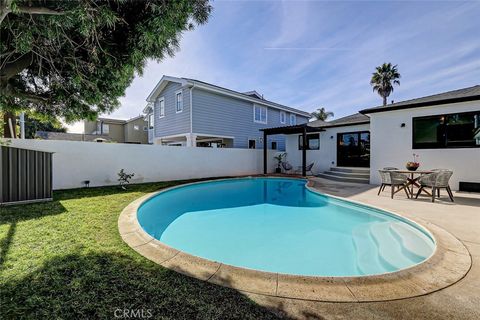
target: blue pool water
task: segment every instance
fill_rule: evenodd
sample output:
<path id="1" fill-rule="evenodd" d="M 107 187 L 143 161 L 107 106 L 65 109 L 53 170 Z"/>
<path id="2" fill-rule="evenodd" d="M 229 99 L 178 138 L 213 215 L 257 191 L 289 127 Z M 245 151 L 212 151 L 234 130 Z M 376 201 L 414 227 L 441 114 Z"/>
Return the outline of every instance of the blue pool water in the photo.
<path id="1" fill-rule="evenodd" d="M 425 260 L 433 253 L 435 245 L 430 236 L 419 227 L 379 210 L 309 191 L 305 186 L 305 180 L 269 178 L 245 178 L 202 183 L 180 187 L 161 193 L 145 202 L 138 210 L 138 221 L 146 232 L 169 246 L 193 255 L 235 266 L 265 271 L 301 275 L 330 276 L 349 276 L 370 275 L 391 272 L 411 266 Z"/>

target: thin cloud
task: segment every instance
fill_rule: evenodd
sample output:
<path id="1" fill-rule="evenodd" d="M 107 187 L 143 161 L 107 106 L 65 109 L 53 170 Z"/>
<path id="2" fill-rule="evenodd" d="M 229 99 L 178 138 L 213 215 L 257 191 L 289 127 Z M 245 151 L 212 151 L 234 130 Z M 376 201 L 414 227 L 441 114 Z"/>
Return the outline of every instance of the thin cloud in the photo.
<path id="1" fill-rule="evenodd" d="M 265 47 L 262 49 L 267 50 L 284 50 L 303 51 L 351 51 L 352 49 L 348 48 L 344 48 L 324 47 Z"/>
<path id="2" fill-rule="evenodd" d="M 364 107 L 375 106 L 381 103 L 380 97 L 372 91 L 369 81 L 374 68 L 384 62 L 398 64 L 402 77 L 400 85 L 388 99 L 397 101 L 457 88 L 478 84 L 480 77 L 480 46 L 476 30 L 480 30 L 480 2 L 408 2 L 310 2 L 244 1 L 224 2 L 214 2 L 214 13 L 207 24 L 185 34 L 181 44 L 181 50 L 172 58 L 168 58 L 160 63 L 149 62 L 142 77 L 136 77 L 122 101 L 122 107 L 110 116 L 126 118 L 140 114 L 145 104 L 145 99 L 163 74 L 195 78 L 241 91 L 256 90 L 270 100 L 311 111 L 320 106 L 335 112 L 337 117 L 355 112 Z"/>

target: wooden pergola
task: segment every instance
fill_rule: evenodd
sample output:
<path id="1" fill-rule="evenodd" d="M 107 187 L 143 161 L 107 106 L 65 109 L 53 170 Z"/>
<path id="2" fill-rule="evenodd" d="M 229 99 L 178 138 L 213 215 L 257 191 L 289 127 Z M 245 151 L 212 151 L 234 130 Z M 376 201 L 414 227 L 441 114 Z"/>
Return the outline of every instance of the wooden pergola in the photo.
<path id="1" fill-rule="evenodd" d="M 260 131 L 263 131 L 263 160 L 264 174 L 267 174 L 267 151 L 268 149 L 267 138 L 269 135 L 286 134 L 284 135 L 295 134 L 302 134 L 302 176 L 306 177 L 306 162 L 307 140 L 307 133 L 313 133 L 320 132 L 325 130 L 319 127 L 315 127 L 307 123 L 298 125 L 278 127 L 272 128 L 260 129 Z"/>

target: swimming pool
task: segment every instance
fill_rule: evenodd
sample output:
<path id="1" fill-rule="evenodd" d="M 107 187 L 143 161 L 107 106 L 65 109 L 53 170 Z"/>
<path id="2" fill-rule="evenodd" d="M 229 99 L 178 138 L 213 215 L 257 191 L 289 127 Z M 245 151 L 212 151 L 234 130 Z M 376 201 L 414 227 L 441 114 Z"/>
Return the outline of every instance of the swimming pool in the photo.
<path id="1" fill-rule="evenodd" d="M 146 201 L 138 209 L 137 218 L 140 225 L 148 234 L 169 246 L 192 255 L 234 266 L 264 271 L 298 275 L 319 276 L 357 276 L 381 274 L 396 271 L 416 265 L 431 256 L 435 249 L 435 243 L 431 236 L 421 227 L 412 222 L 384 211 L 310 191 L 305 185 L 306 180 L 277 178 L 242 178 L 191 184 L 175 188 L 162 192 Z"/>

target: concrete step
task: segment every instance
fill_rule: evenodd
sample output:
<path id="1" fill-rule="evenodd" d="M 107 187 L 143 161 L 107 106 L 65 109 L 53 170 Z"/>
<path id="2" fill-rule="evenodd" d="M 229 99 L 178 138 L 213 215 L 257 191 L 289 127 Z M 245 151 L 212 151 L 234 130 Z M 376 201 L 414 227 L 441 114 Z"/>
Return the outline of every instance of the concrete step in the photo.
<path id="1" fill-rule="evenodd" d="M 325 171 L 324 173 L 341 177 L 351 177 L 360 178 L 364 178 L 368 179 L 370 176 L 370 174 L 368 173 L 354 173 L 338 171 Z"/>
<path id="2" fill-rule="evenodd" d="M 358 174 L 366 173 L 370 174 L 370 168 L 366 168 L 350 167 L 331 167 L 330 170 L 331 171 L 349 173 L 360 173 Z"/>
<path id="3" fill-rule="evenodd" d="M 329 173 L 320 173 L 316 175 L 318 177 L 341 182 L 361 183 L 365 184 L 369 184 L 369 178 L 348 177 L 342 176 L 333 175 Z"/>

